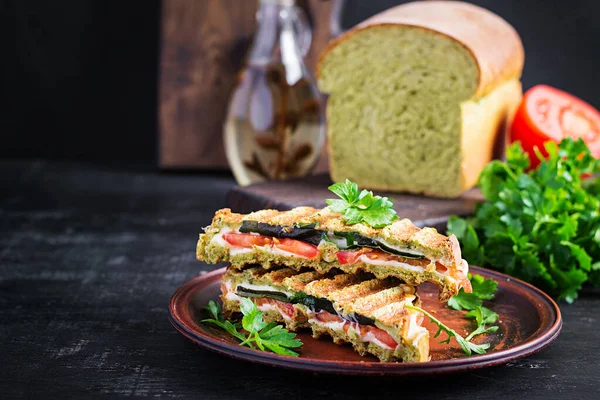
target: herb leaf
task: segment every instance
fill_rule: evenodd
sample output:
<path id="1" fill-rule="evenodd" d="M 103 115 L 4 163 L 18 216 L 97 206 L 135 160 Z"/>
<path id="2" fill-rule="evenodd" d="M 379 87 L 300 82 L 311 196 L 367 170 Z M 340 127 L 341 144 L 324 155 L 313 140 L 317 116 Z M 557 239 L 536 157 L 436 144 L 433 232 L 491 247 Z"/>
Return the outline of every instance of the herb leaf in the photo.
<path id="1" fill-rule="evenodd" d="M 477 335 L 482 334 L 489 332 L 496 332 L 499 328 L 498 326 L 494 326 L 487 328 L 485 326 L 486 324 L 495 323 L 498 319 L 498 315 L 492 311 L 484 307 L 479 306 L 474 310 L 470 311 L 465 315 L 469 318 L 474 318 L 477 324 L 477 328 L 464 339 L 468 341 Z"/>
<path id="2" fill-rule="evenodd" d="M 260 338 L 266 345 L 271 344 L 275 344 L 282 347 L 287 348 L 296 348 L 302 346 L 302 342 L 298 339 L 296 339 L 296 334 L 288 331 L 280 325 L 274 324 L 276 323 L 272 323 L 265 327 L 260 334 Z"/>
<path id="3" fill-rule="evenodd" d="M 340 199 L 326 199 L 329 209 L 333 212 L 341 212 L 346 220 L 346 224 L 350 225 L 364 222 L 374 228 L 381 228 L 391 224 L 394 220 L 398 219 L 396 212 L 393 208 L 393 203 L 386 197 L 374 195 L 372 191 L 363 190 L 359 192 L 358 185 L 352 182 L 347 179 L 344 183 L 336 183 L 330 186 L 329 190 L 340 197 Z"/>
<path id="4" fill-rule="evenodd" d="M 277 354 L 292 356 L 297 356 L 299 354 L 289 349 L 301 347 L 303 342 L 296 338 L 296 334 L 290 332 L 282 326 L 272 322 L 268 324 L 263 321 L 262 312 L 257 308 L 256 303 L 247 298 L 243 298 L 240 304 L 240 308 L 243 314 L 241 327 L 229 321 L 225 319 L 218 304 L 211 300 L 205 309 L 212 314 L 213 318 L 202 320 L 202 322 L 212 323 L 223 329 L 241 341 L 240 345 L 245 345 L 254 349 L 257 347 L 262 351 L 269 350 Z M 248 334 L 238 331 L 242 326 Z"/>
<path id="5" fill-rule="evenodd" d="M 487 308 L 482 306 L 480 306 L 473 310 L 470 311 L 465 314 L 467 318 L 475 318 L 478 325 L 485 324 L 489 324 L 494 323 L 498 321 L 498 314 Z"/>
<path id="6" fill-rule="evenodd" d="M 498 284 L 495 280 L 488 278 L 487 279 L 480 275 L 473 275 L 469 277 L 472 287 L 472 293 L 476 295 L 479 298 L 485 300 L 489 300 L 493 299 L 497 290 Z"/>
<path id="7" fill-rule="evenodd" d="M 470 310 L 474 309 L 482 305 L 482 300 L 473 293 L 467 293 L 461 288 L 458 294 L 451 297 L 447 304 L 452 308 L 456 310 L 464 310 L 462 309 Z"/>
<path id="8" fill-rule="evenodd" d="M 600 258 L 600 161 L 594 158 L 583 141 L 566 138 L 559 144 L 548 142 L 544 145 L 549 155 L 546 160 L 539 154 L 541 161 L 536 170 L 526 171 L 529 165 L 526 154 L 517 141 L 507 148 L 506 162 L 496 160 L 487 165 L 480 175 L 478 184 L 487 201 L 478 205 L 474 217 L 466 219 L 451 217 L 448 224 L 448 233 L 455 233 L 462 246 L 464 257 L 472 263 L 502 271 L 531 283 L 570 303 L 575 300 L 583 283 L 588 282 L 595 286 L 600 286 L 600 269 L 594 267 L 594 262 Z M 585 174 L 594 176 L 584 180 Z"/>
<path id="9" fill-rule="evenodd" d="M 428 312 L 416 306 L 407 304 L 405 307 L 422 313 L 438 326 L 438 329 L 433 338 L 438 338 L 443 331 L 448 335 L 446 339 L 441 341 L 440 343 L 450 343 L 451 338 L 454 337 L 465 353 L 465 354 L 470 355 L 473 353 L 481 354 L 485 354 L 486 350 L 490 347 L 490 343 L 478 344 L 472 343 L 469 341 L 472 336 L 470 335 L 469 339 L 464 338 L 455 331 L 444 324 Z"/>
<path id="10" fill-rule="evenodd" d="M 262 320 L 262 312 L 258 309 L 253 301 L 247 298 L 242 298 L 240 305 L 241 310 L 243 315 L 242 320 L 242 325 L 245 330 L 251 333 L 255 331 L 259 331 L 268 325 Z"/>
<path id="11" fill-rule="evenodd" d="M 497 290 L 498 283 L 492 279 L 488 278 L 487 279 L 480 275 L 473 275 L 469 274 L 469 279 L 472 286 L 472 293 L 467 293 L 461 288 L 458 294 L 452 297 L 447 304 L 452 308 L 456 310 L 473 310 L 482 305 L 482 300 L 489 300 L 493 299 Z"/>
<path id="12" fill-rule="evenodd" d="M 473 275 L 469 274 L 469 278 L 472 286 L 472 293 L 467 293 L 461 288 L 458 294 L 452 297 L 448 302 L 448 306 L 456 310 L 471 310 L 464 315 L 468 318 L 476 319 L 477 327 L 472 333 L 467 336 L 467 341 L 480 334 L 497 331 L 500 327 L 496 326 L 486 328 L 485 325 L 491 324 L 497 322 L 499 315 L 488 308 L 482 306 L 483 300 L 489 300 L 493 299 L 497 290 L 498 283 L 492 279 L 487 279 L 480 275 Z"/>
<path id="13" fill-rule="evenodd" d="M 219 305 L 215 302 L 211 300 L 205 308 L 208 311 L 213 315 L 214 319 L 205 319 L 201 321 L 207 323 L 212 323 L 223 329 L 238 339 L 244 341 L 246 338 L 242 333 L 238 332 L 238 328 L 233 324 L 229 321 L 225 319 L 222 313 Z M 249 346 L 253 348 L 253 346 Z"/>

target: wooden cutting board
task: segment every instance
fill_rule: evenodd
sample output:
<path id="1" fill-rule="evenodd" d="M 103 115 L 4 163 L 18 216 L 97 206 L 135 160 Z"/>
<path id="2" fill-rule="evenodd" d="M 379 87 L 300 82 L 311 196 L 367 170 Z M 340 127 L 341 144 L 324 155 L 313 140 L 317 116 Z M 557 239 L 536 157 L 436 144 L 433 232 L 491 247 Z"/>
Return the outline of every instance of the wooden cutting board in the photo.
<path id="1" fill-rule="evenodd" d="M 278 182 L 265 182 L 244 187 L 236 186 L 228 193 L 227 204 L 234 212 L 247 213 L 257 210 L 271 208 L 281 210 L 287 210 L 300 206 L 310 206 L 321 208 L 326 206 L 325 199 L 335 197 L 327 188 L 332 183 L 328 175 L 322 174 L 300 179 Z M 441 199 L 405 194 L 376 192 L 378 194 L 387 196 L 393 199 L 395 209 L 401 218 L 410 218 L 418 227 L 431 226 L 436 228 L 441 232 L 445 232 L 447 221 L 450 215 L 466 216 L 473 213 L 477 202 L 483 200 L 479 189 L 472 189 L 456 199 Z"/>

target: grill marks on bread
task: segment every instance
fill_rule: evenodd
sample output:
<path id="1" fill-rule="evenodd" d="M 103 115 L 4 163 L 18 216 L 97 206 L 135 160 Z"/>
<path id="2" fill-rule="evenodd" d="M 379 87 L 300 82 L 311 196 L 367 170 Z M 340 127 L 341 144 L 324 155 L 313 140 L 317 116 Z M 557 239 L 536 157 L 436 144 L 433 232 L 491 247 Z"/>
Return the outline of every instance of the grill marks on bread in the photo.
<path id="1" fill-rule="evenodd" d="M 411 302 L 416 299 L 416 289 L 395 278 L 375 279 L 366 274 L 360 276 L 337 272 L 321 275 L 314 271 L 300 272 L 290 268 L 282 268 L 274 270 L 265 270 L 259 267 L 251 267 L 241 271 L 229 267 L 224 278 L 237 281 L 243 284 L 246 280 L 250 283 L 264 285 L 272 285 L 274 290 L 300 291 L 312 296 L 329 300 L 341 311 L 346 314 L 355 313 L 375 319 L 383 318 L 388 322 L 383 322 L 392 326 L 402 326 L 407 312 L 404 305 L 407 300 Z"/>
<path id="2" fill-rule="evenodd" d="M 409 219 L 400 219 L 395 221 L 390 225 L 383 228 L 377 229 L 361 223 L 347 226 L 340 213 L 331 212 L 328 208 L 320 209 L 309 207 L 298 207 L 288 211 L 268 210 L 262 210 L 245 215 L 231 212 L 228 208 L 217 211 L 210 226 L 205 229 L 206 233 L 218 233 L 224 225 L 235 229 L 244 221 L 254 221 L 277 226 L 292 226 L 296 224 L 316 224 L 315 229 L 332 232 L 356 232 L 368 237 L 386 241 L 387 243 L 423 252 L 427 258 L 439 260 L 444 265 L 451 268 L 462 263 L 460 247 L 454 234 L 448 237 L 437 232 L 437 230 L 429 227 L 421 228 L 416 227 Z"/>

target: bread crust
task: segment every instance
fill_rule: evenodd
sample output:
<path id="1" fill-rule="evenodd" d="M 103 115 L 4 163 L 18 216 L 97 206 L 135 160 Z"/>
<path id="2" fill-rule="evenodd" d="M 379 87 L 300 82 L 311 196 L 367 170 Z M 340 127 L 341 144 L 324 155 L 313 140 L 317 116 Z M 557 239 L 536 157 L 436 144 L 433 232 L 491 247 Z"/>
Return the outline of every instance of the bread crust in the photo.
<path id="1" fill-rule="evenodd" d="M 506 81 L 520 78 L 524 63 L 524 50 L 520 37 L 514 28 L 502 18 L 488 10 L 472 4 L 455 1 L 416 1 L 393 7 L 366 20 L 329 43 L 321 54 L 317 63 L 316 74 L 318 78 L 325 59 L 334 47 L 361 31 L 380 26 L 409 26 L 428 30 L 454 40 L 470 52 L 475 59 L 479 74 L 477 89 L 471 98 L 476 99 L 484 96 Z"/>

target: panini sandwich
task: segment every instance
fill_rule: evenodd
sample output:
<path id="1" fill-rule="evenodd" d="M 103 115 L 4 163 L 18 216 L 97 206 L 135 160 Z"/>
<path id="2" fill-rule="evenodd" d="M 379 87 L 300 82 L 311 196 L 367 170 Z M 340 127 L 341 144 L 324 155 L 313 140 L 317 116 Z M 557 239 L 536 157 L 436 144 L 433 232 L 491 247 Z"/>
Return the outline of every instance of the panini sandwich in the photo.
<path id="1" fill-rule="evenodd" d="M 229 262 L 234 269 L 241 269 L 248 265 L 258 265 L 266 269 L 283 266 L 296 270 L 309 268 L 321 274 L 338 269 L 349 274 L 369 272 L 379 279 L 396 278 L 412 286 L 428 281 L 438 286 L 440 290 L 439 299 L 445 302 L 462 288 L 469 293 L 471 288 L 468 278 L 468 263 L 461 258 L 460 246 L 454 234 L 448 237 L 440 234 L 433 228 L 417 228 L 409 219 L 400 219 L 380 229 L 361 223 L 346 225 L 341 214 L 326 208 L 320 210 L 310 207 L 299 207 L 288 211 L 263 210 L 245 215 L 232 212 L 228 209 L 219 210 L 198 241 L 196 252 L 198 260 L 210 263 Z"/>
<path id="2" fill-rule="evenodd" d="M 310 328 L 314 337 L 330 335 L 336 343 L 350 343 L 361 356 L 369 353 L 376 356 L 382 361 L 429 361 L 429 333 L 421 324 L 424 315 L 416 311 L 406 308 L 407 304 L 418 305 L 419 300 L 414 287 L 403 283 L 396 278 L 376 279 L 370 274 L 346 274 L 333 269 L 324 276 L 313 270 L 303 271 L 285 267 L 274 267 L 268 270 L 255 265 L 240 270 L 230 266 L 222 279 L 222 291 L 223 313 L 228 316 L 240 311 L 240 302 L 243 297 L 252 297 L 263 314 L 264 322 L 284 322 L 288 329 Z"/>

